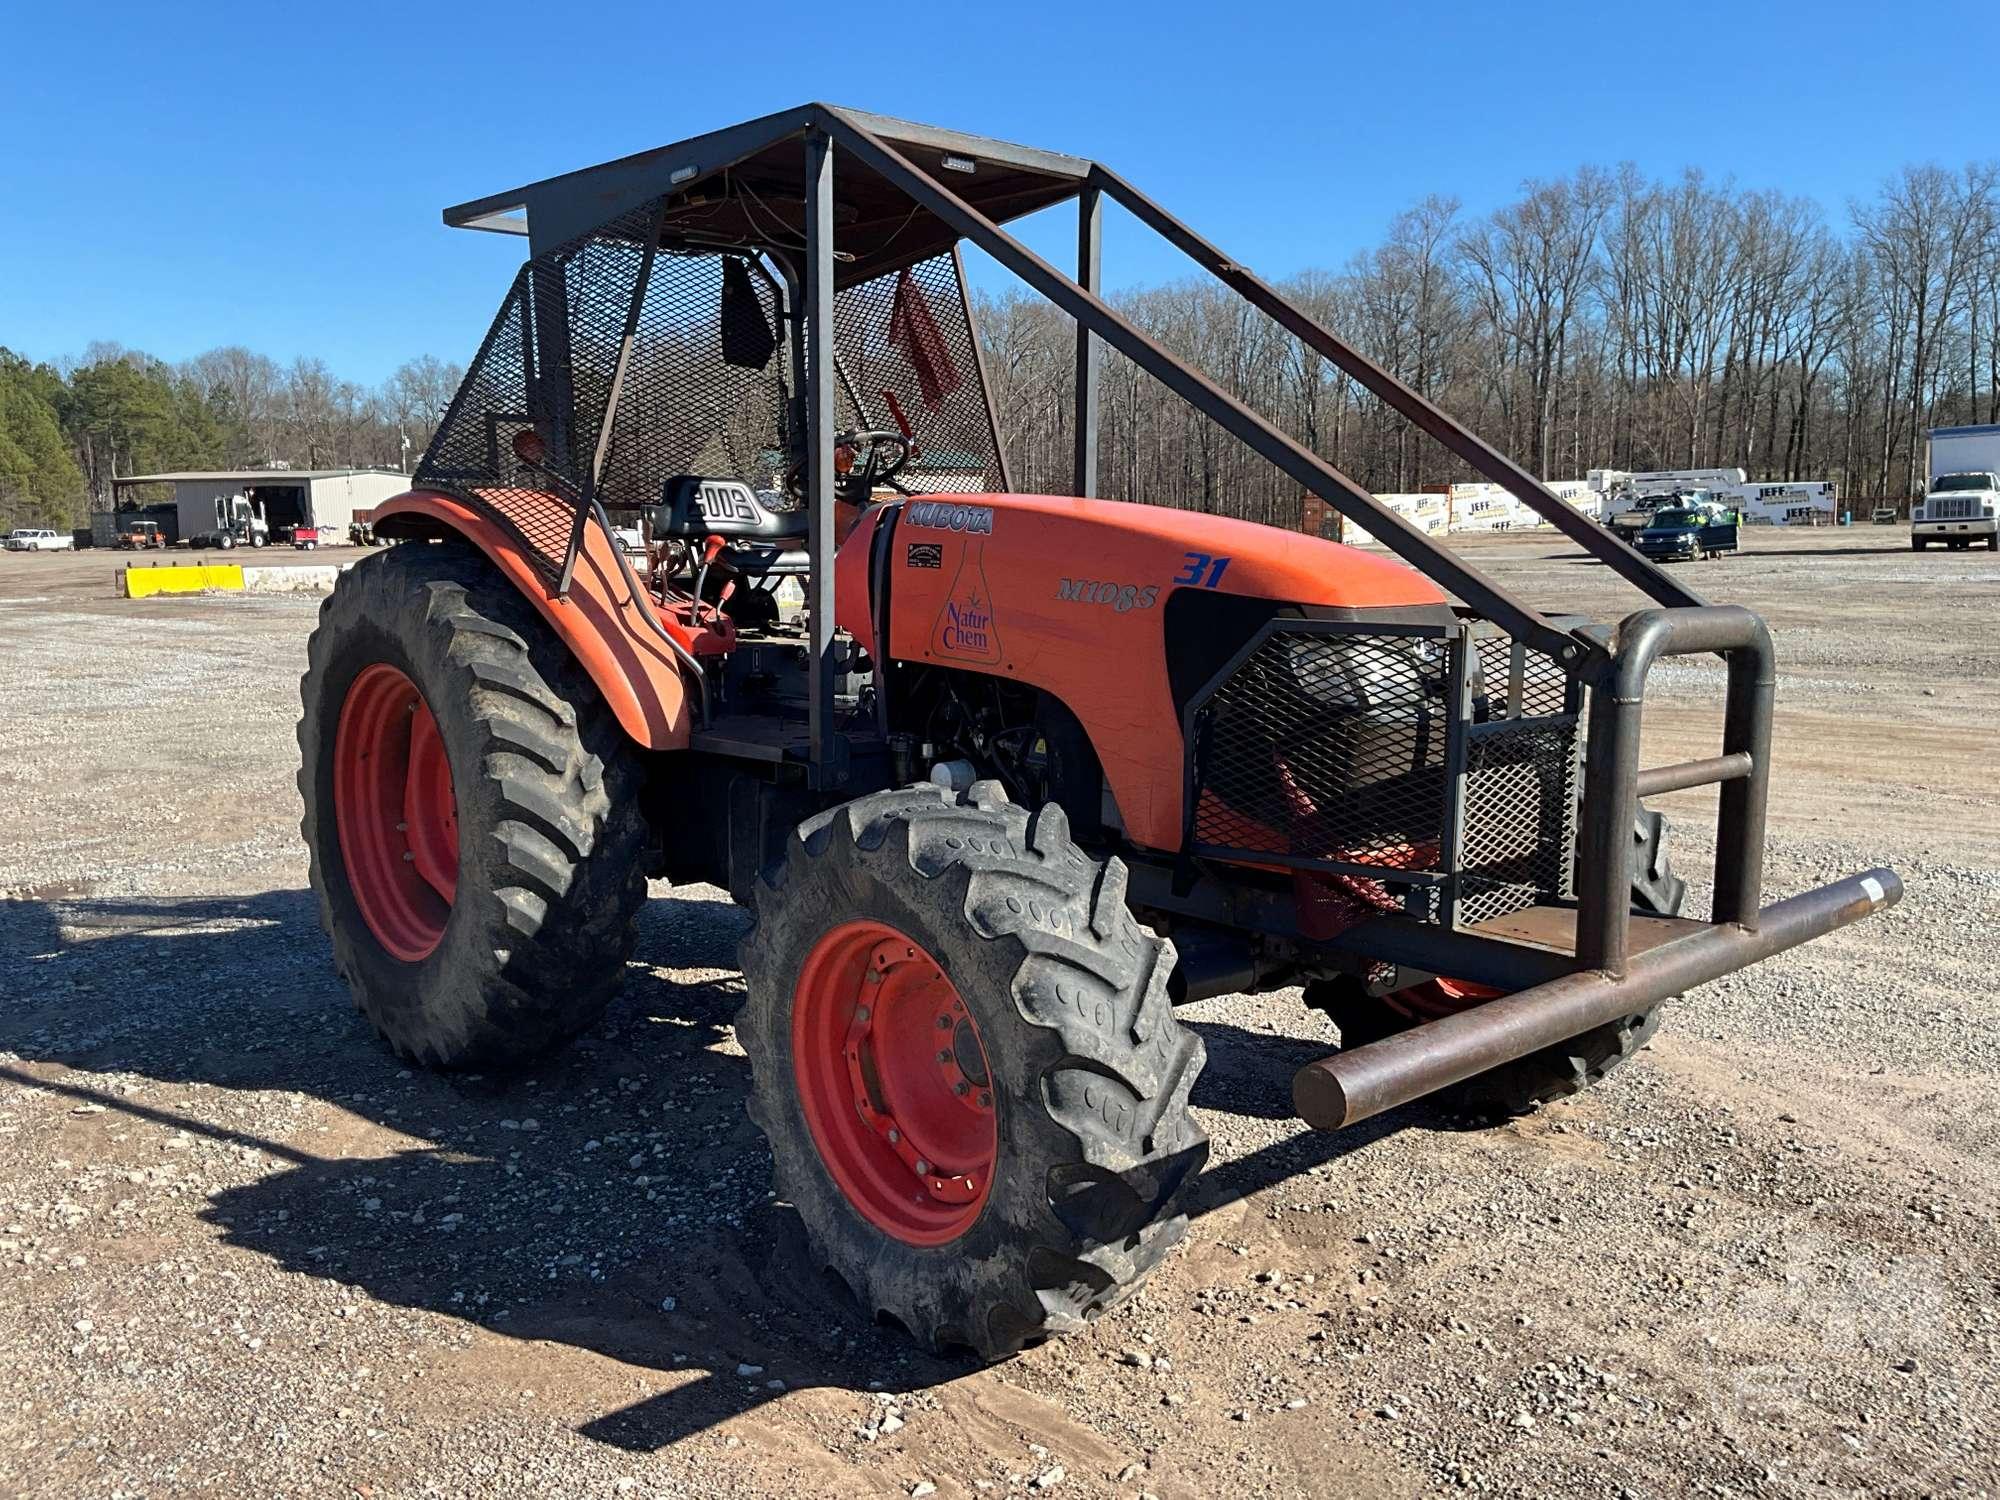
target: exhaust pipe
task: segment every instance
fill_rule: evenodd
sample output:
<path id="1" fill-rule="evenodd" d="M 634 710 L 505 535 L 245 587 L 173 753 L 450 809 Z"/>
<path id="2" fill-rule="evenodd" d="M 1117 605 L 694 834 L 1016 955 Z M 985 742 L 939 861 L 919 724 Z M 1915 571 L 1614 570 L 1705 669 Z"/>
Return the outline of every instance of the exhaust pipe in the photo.
<path id="1" fill-rule="evenodd" d="M 1622 978 L 1597 969 L 1571 974 L 1416 1027 L 1387 1039 L 1310 1063 L 1295 1075 L 1292 1094 L 1298 1115 L 1313 1128 L 1334 1131 L 1628 1015 L 1634 1015 L 1671 996 L 1801 944 L 1898 902 L 1904 890 L 1895 872 L 1879 868 L 1785 899 L 1761 910 L 1754 929 L 1731 923 L 1708 925 L 1634 956 Z"/>

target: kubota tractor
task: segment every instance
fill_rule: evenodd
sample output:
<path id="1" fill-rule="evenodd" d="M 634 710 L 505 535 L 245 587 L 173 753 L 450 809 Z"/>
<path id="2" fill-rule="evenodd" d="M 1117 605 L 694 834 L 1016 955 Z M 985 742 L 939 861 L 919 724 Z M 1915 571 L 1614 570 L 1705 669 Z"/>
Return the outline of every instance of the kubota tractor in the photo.
<path id="1" fill-rule="evenodd" d="M 924 1340 L 997 1355 L 1080 1325 L 1130 1292 L 1186 1228 L 1176 1195 L 1207 1154 L 1189 1099 L 1204 1049 L 1173 1011 L 1181 1001 L 1295 985 L 1339 1027 L 1341 1051 L 1300 1071 L 1292 1095 L 1305 1122 L 1329 1130 L 1449 1086 L 1467 1111 L 1517 1111 L 1590 1084 L 1646 1040 L 1667 997 L 1868 914 L 1901 894 L 1886 869 L 1760 905 L 1773 678 L 1770 638 L 1748 611 L 1708 607 L 1100 164 L 816 104 L 447 210 L 447 223 L 526 236 L 528 257 L 405 494 L 374 512 L 375 532 L 407 543 L 356 564 L 323 606 L 302 691 L 303 827 L 324 925 L 359 1006 L 401 1055 L 447 1069 L 517 1065 L 591 1026 L 620 987 L 648 877 L 719 884 L 752 908 L 739 1035 L 753 1069 L 749 1104 L 818 1260 Z M 1609 630 L 1539 611 L 1385 509 L 1329 464 L 1148 339 L 1096 296 L 1100 213 L 1109 196 L 1481 474 L 1501 483 L 1655 602 Z M 1107 345 L 1385 543 L 1391 557 L 1240 521 L 1096 497 L 1100 344 Z M 958 257 L 970 240 L 1077 321 L 1075 495 L 1013 494 Z M 1712 759 L 1641 770 L 1638 727 L 1649 667 L 1671 653 L 1717 653 L 1728 665 L 1723 741 Z M 1712 910 L 1689 917 L 1644 794 L 1721 783 Z M 999 225 L 1073 199 L 1079 212 L 1077 275 L 1057 272 Z M 635 523 L 646 545 L 635 560 L 613 538 Z"/>

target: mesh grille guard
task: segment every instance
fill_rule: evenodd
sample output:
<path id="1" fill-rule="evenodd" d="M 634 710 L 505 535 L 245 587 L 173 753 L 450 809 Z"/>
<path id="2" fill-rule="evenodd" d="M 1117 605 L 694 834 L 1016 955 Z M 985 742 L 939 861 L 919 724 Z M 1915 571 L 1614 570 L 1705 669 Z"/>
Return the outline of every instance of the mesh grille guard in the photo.
<path id="1" fill-rule="evenodd" d="M 1188 704 L 1186 717 L 1188 854 L 1348 878 L 1414 918 L 1459 928 L 1573 895 L 1583 688 L 1556 663 L 1486 624 L 1394 624 L 1371 621 L 1277 620 L 1266 625 Z"/>

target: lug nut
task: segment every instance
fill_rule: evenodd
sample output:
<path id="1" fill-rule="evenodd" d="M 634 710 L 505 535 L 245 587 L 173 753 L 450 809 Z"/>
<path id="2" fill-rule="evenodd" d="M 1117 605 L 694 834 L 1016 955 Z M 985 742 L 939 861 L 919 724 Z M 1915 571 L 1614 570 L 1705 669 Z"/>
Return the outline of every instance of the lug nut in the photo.
<path id="1" fill-rule="evenodd" d="M 948 1015 L 940 1015 L 936 1017 L 936 1026 L 941 1030 L 950 1030 L 953 1024 Z"/>
<path id="2" fill-rule="evenodd" d="M 857 1022 L 868 1022 L 871 1017 L 871 1013 L 868 1007 L 858 1007 L 855 1014 L 855 1018 Z"/>
<path id="3" fill-rule="evenodd" d="M 971 1086 L 967 1081 L 961 1079 L 954 1087 L 954 1093 L 962 1098 L 970 1092 Z"/>
<path id="4" fill-rule="evenodd" d="M 932 1169 L 930 1163 L 925 1159 L 919 1157 L 914 1165 L 916 1173 L 921 1176 L 930 1174 Z"/>
<path id="5" fill-rule="evenodd" d="M 983 1090 L 979 1096 L 979 1103 L 982 1108 L 990 1108 L 993 1102 L 992 1093 Z"/>
<path id="6" fill-rule="evenodd" d="M 892 1127 L 887 1131 L 887 1139 L 892 1145 L 900 1142 L 901 1138 L 900 1133 L 897 1129 Z"/>
<path id="7" fill-rule="evenodd" d="M 949 1049 L 939 1051 L 936 1055 L 936 1061 L 941 1064 L 948 1064 L 951 1060 L 953 1055 Z"/>

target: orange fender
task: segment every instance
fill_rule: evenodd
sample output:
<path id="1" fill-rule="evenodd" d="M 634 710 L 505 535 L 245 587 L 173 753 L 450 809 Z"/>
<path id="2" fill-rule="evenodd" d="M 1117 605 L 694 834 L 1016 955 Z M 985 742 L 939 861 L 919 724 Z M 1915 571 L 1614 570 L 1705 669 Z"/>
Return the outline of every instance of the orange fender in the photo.
<path id="1" fill-rule="evenodd" d="M 514 533 L 463 500 L 439 492 L 418 490 L 403 494 L 374 509 L 374 527 L 378 534 L 400 536 L 460 534 L 479 548 L 540 612 L 591 679 L 628 735 L 641 747 L 657 750 L 685 748 L 692 716 L 679 660 L 648 626 L 641 612 L 652 607 L 628 588 L 611 540 L 596 525 L 588 526 L 567 599 L 552 598 L 544 575 Z M 524 536 L 542 540 L 551 558 L 561 559 L 573 510 L 561 497 L 535 490 L 481 491 L 482 498 L 509 517 Z M 663 627 L 683 637 L 670 620 Z"/>

